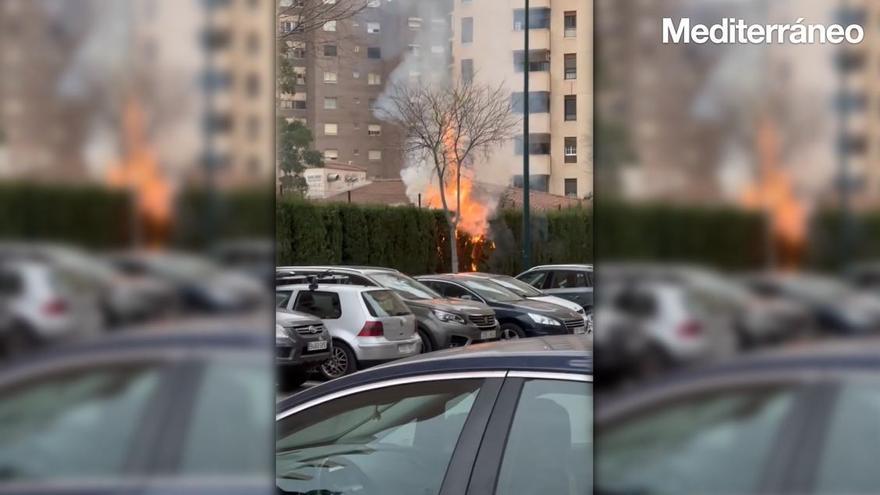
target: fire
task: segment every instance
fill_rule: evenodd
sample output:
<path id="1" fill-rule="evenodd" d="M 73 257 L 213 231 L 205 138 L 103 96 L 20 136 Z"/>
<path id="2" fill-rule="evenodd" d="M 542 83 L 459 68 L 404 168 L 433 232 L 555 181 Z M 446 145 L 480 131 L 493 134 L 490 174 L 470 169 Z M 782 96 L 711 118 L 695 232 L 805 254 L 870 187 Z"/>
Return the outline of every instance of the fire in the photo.
<path id="1" fill-rule="evenodd" d="M 171 187 L 161 171 L 156 154 L 149 144 L 146 134 L 144 110 L 135 100 L 131 100 L 126 106 L 123 113 L 123 157 L 120 163 L 110 167 L 107 176 L 107 181 L 110 186 L 133 191 L 137 215 L 142 224 L 147 244 L 155 247 L 163 241 L 167 233 L 172 213 L 172 194 Z"/>
<path id="2" fill-rule="evenodd" d="M 783 267 L 794 268 L 797 264 L 807 236 L 807 210 L 796 194 L 793 180 L 785 170 L 780 167 L 779 151 L 780 147 L 779 138 L 775 127 L 766 119 L 759 128 L 756 144 L 759 162 L 759 174 L 757 182 L 748 187 L 742 197 L 743 204 L 748 208 L 764 210 L 768 213 L 773 237 L 780 254 Z"/>
<path id="3" fill-rule="evenodd" d="M 432 208 L 442 208 L 441 187 L 449 210 L 457 217 L 458 223 L 457 243 L 460 256 L 460 268 L 478 271 L 479 263 L 485 262 L 488 257 L 488 252 L 495 247 L 488 237 L 490 208 L 474 196 L 474 178 L 470 171 L 462 168 L 454 155 L 455 139 L 451 127 L 444 137 L 444 158 L 448 164 L 445 181 L 439 180 L 435 183 L 431 183 L 422 195 L 426 205 Z M 461 172 L 460 187 L 458 181 L 458 172 Z"/>

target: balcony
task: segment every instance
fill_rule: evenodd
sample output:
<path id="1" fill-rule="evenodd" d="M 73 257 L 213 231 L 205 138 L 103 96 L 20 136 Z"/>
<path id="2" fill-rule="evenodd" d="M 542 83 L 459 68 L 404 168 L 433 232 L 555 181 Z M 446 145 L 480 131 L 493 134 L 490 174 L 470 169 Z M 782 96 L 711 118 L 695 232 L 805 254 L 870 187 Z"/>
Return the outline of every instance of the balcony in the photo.
<path id="1" fill-rule="evenodd" d="M 550 29 L 530 29 L 529 34 L 529 50 L 549 50 L 551 45 L 550 42 Z M 510 40 L 511 46 L 520 49 L 523 47 L 524 37 L 524 31 L 520 30 L 512 30 Z"/>

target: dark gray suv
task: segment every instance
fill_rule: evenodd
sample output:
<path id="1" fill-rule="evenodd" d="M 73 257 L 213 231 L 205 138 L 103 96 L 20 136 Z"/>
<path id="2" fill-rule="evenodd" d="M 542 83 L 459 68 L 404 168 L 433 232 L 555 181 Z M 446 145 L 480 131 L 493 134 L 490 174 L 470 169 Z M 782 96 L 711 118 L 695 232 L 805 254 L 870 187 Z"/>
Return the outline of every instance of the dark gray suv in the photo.
<path id="1" fill-rule="evenodd" d="M 331 355 L 332 340 L 328 331 L 321 320 L 310 315 L 286 310 L 276 310 L 276 333 L 275 338 L 276 360 L 280 385 L 284 390 L 297 387 L 306 381 L 311 370 L 326 361 Z"/>
<path id="2" fill-rule="evenodd" d="M 276 271 L 276 283 L 297 282 L 303 277 L 320 277 L 320 283 L 336 283 L 383 287 L 394 291 L 403 298 L 417 318 L 417 330 L 423 342 L 422 352 L 452 347 L 458 347 L 474 343 L 500 339 L 500 328 L 494 312 L 490 307 L 480 302 L 446 298 L 418 281 L 394 269 L 370 267 L 334 266 L 303 266 L 301 267 L 279 267 Z"/>
<path id="3" fill-rule="evenodd" d="M 593 266 L 585 264 L 563 264 L 558 265 L 546 265 L 536 266 L 520 274 L 516 278 L 537 288 L 549 295 L 563 298 L 579 304 L 588 312 L 592 310 L 593 304 Z"/>

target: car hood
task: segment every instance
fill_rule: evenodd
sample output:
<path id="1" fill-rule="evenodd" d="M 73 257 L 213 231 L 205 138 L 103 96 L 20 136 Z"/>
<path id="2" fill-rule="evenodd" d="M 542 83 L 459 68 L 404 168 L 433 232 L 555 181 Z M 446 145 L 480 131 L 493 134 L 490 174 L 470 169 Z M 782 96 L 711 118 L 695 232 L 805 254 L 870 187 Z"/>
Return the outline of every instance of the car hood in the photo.
<path id="1" fill-rule="evenodd" d="M 445 311 L 468 315 L 485 315 L 494 314 L 494 311 L 488 306 L 480 302 L 461 299 L 449 298 L 439 298 L 435 299 L 407 300 L 407 304 L 424 307 L 428 309 Z"/>
<path id="2" fill-rule="evenodd" d="M 297 312 L 287 311 L 276 311 L 276 323 L 283 326 L 304 325 L 322 325 L 323 323 L 321 320 L 313 316 Z"/>
<path id="3" fill-rule="evenodd" d="M 521 309 L 562 320 L 581 319 L 582 316 L 569 309 L 550 303 L 528 299 L 524 299 L 512 303 L 502 302 L 495 303 L 497 307 L 504 307 Z"/>
<path id="4" fill-rule="evenodd" d="M 553 296 L 541 296 L 529 297 L 528 299 L 535 301 L 543 302 L 556 305 L 561 306 L 577 313 L 580 312 L 581 314 L 584 310 L 582 306 L 574 302 L 559 297 Z"/>

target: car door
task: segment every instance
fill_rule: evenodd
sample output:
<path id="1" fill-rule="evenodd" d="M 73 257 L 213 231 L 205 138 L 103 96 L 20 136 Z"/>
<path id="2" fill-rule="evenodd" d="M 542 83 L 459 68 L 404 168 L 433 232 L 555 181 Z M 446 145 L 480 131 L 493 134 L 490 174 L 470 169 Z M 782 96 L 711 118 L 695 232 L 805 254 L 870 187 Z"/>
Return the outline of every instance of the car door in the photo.
<path id="1" fill-rule="evenodd" d="M 593 444 L 592 421 L 592 378 L 587 374 L 510 371 L 507 376 L 487 427 L 467 490 L 466 494 L 529 495 L 537 493 L 575 495 L 592 493 L 592 458 Z"/>
<path id="2" fill-rule="evenodd" d="M 464 493 L 485 428 L 503 382 L 504 372 L 485 372 L 412 376 L 358 386 L 291 406 L 277 415 L 276 458 L 276 482 L 279 493 L 325 493 L 369 495 L 404 494 L 459 494 Z"/>
<path id="3" fill-rule="evenodd" d="M 593 302 L 592 273 L 584 270 L 565 269 L 567 270 L 553 270 L 544 285 L 544 291 L 549 294 L 567 299 L 580 305 L 585 309 L 592 308 Z"/>

